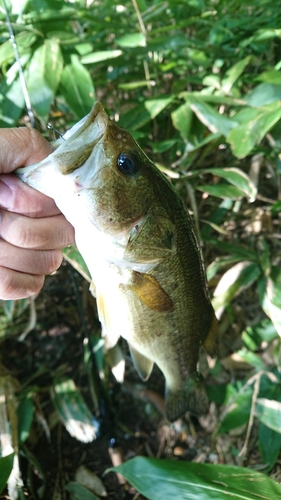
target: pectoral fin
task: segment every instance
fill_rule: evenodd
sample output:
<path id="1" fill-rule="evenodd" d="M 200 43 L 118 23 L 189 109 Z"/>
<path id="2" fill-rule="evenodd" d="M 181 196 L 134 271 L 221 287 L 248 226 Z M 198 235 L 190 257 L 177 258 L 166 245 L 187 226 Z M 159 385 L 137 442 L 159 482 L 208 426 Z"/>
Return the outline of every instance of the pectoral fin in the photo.
<path id="1" fill-rule="evenodd" d="M 160 312 L 168 312 L 173 311 L 173 303 L 169 296 L 163 289 L 154 277 L 148 274 L 142 274 L 138 272 L 134 271 L 133 274 L 133 280 L 131 284 L 127 285 L 139 298 L 146 306 L 153 310 Z"/>
<path id="2" fill-rule="evenodd" d="M 137 351 L 132 345 L 128 343 L 129 348 L 130 352 L 133 362 L 134 366 L 140 377 L 144 381 L 148 379 L 151 373 L 154 363 L 154 362 L 149 359 L 142 354 Z"/>

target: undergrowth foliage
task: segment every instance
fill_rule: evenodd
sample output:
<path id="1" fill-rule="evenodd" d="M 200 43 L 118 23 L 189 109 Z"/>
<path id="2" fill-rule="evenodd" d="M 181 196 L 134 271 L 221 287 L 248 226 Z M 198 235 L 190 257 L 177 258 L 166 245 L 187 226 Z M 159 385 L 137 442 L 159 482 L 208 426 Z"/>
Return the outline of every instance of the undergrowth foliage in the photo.
<path id="1" fill-rule="evenodd" d="M 11 0 L 7 5 L 34 114 L 39 130 L 50 139 L 47 123 L 63 132 L 88 113 L 95 99 L 101 100 L 112 118 L 128 129 L 146 152 L 170 179 L 190 208 L 202 244 L 214 307 L 221 322 L 219 357 L 209 370 L 208 389 L 210 400 L 217 406 L 217 419 L 212 439 L 244 426 L 245 442 L 243 449 L 235 452 L 246 456 L 252 429 L 256 429 L 261 468 L 268 473 L 274 468 L 281 451 L 281 375 L 280 346 L 281 324 L 281 238 L 280 226 L 281 192 L 281 58 L 281 1 L 174 0 L 164 1 L 135 0 L 119 3 L 111 1 Z M 14 127 L 28 122 L 20 77 L 2 5 L 0 9 L 0 127 Z M 94 439 L 98 426 L 73 380 L 53 377 L 51 391 L 52 401 L 68 431 L 82 441 Z M 2 341 L 14 334 L 21 342 L 36 324 L 36 306 L 41 296 L 35 299 L 1 303 L 0 334 Z M 36 389 L 32 386 L 21 392 L 10 379 L 1 359 L 0 394 L 20 403 L 14 423 L 22 422 L 16 443 L 11 441 L 11 449 L 18 455 L 18 447 L 28 439 L 35 411 L 33 400 Z M 0 489 L 5 486 L 13 462 L 6 456 L 0 459 Z M 74 248 L 66 251 L 66 258 L 87 277 L 81 258 Z M 150 481 L 157 482 L 157 474 L 137 488 L 149 498 L 155 499 L 149 489 Z M 138 466 L 121 471 L 133 484 L 137 483 Z M 280 493 L 276 482 L 265 498 L 275 499 Z M 86 427 L 79 431 L 68 422 L 84 421 Z M 225 383 L 220 377 L 223 369 L 234 376 Z M 104 363 L 98 338 L 94 347 Z M 89 374 L 90 391 L 95 395 L 94 384 Z M 84 365 L 90 356 L 85 344 Z M 231 487 L 232 474 L 223 480 Z M 214 498 L 222 498 L 219 491 L 214 490 Z M 202 488 L 200 500 L 208 499 Z M 179 490 L 175 489 L 169 492 L 176 498 Z M 99 404 L 93 394 L 93 409 Z M 244 498 L 253 498 L 250 488 Z M 243 377 L 234 375 L 243 368 Z M 4 413 L 8 410 L 0 398 Z M 161 493 L 161 478 L 157 487 Z"/>

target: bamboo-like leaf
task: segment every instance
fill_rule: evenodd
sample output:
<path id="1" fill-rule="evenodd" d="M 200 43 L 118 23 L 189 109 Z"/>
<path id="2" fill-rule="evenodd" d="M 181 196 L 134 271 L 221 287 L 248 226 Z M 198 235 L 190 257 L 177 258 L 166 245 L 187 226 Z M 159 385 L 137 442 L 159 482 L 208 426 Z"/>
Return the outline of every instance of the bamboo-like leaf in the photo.
<path id="1" fill-rule="evenodd" d="M 95 419 L 89 410 L 81 394 L 72 379 L 63 379 L 63 380 L 57 381 L 51 390 L 52 401 L 55 407 L 61 420 L 70 434 L 81 442 L 91 442 L 95 439 L 98 430 Z"/>
<path id="2" fill-rule="evenodd" d="M 187 462 L 180 462 L 169 460 L 154 459 L 142 457 L 136 457 L 113 469 L 109 469 L 122 474 L 139 492 L 150 500 L 169 500 L 173 499 L 188 500 L 224 500 L 228 499 L 235 500 L 272 500 L 281 497 L 281 485 L 265 475 L 247 468 L 223 465 L 200 464 Z"/>
<path id="3" fill-rule="evenodd" d="M 106 51 L 101 51 L 93 52 L 82 57 L 81 59 L 81 63 L 84 64 L 92 64 L 107 60 L 116 58 L 123 54 L 121 50 L 108 50 Z"/>
<path id="4" fill-rule="evenodd" d="M 213 168 L 201 170 L 200 173 L 211 173 L 216 176 L 220 177 L 226 180 L 231 184 L 235 186 L 245 194 L 249 199 L 252 203 L 255 199 L 257 194 L 257 189 L 247 174 L 240 169 L 234 167 L 232 168 Z"/>
<path id="5" fill-rule="evenodd" d="M 271 319 L 279 335 L 281 336 L 281 271 L 280 267 L 276 266 L 272 266 L 271 272 L 269 277 L 264 277 L 260 278 L 258 285 L 258 290 L 262 306 L 265 312 Z"/>
<path id="6" fill-rule="evenodd" d="M 270 400 L 266 398 L 258 398 L 255 408 L 255 414 L 262 423 L 271 429 L 278 433 L 281 433 L 281 402 L 273 400 Z"/>
<path id="7" fill-rule="evenodd" d="M 60 90 L 67 103 L 78 118 L 82 118 L 87 114 L 88 114 L 95 100 L 95 90 L 91 76 L 89 72 L 81 63 L 77 55 L 72 53 L 69 63 L 64 66 L 61 78 L 61 83 Z"/>
<path id="8" fill-rule="evenodd" d="M 51 105 L 56 93 L 60 81 L 63 65 L 63 61 L 59 43 L 53 39 L 46 39 L 43 44 L 38 47 L 35 51 L 29 65 L 28 74 L 27 85 L 32 105 L 37 113 L 45 123 L 47 119 Z"/>
<path id="9" fill-rule="evenodd" d="M 0 458 L 0 493 L 1 493 L 5 486 L 7 482 L 13 467 L 13 463 L 14 455 L 12 452 L 11 454 Z"/>

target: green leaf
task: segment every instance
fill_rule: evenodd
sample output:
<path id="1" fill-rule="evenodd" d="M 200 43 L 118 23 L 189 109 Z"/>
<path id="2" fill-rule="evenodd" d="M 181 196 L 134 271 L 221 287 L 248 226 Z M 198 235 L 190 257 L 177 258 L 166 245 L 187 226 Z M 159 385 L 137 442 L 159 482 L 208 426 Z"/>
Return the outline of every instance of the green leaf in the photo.
<path id="1" fill-rule="evenodd" d="M 72 54 L 69 63 L 65 65 L 62 73 L 60 90 L 66 102 L 78 118 L 82 118 L 87 114 L 88 114 L 95 100 L 95 90 L 91 76 L 89 72 L 81 63 L 77 55 Z"/>
<path id="2" fill-rule="evenodd" d="M 221 184 L 213 185 L 204 185 L 206 184 L 196 186 L 196 189 L 217 197 L 225 199 L 229 198 L 234 200 L 242 198 L 244 195 L 243 191 L 241 191 L 238 187 L 223 183 L 219 183 Z"/>
<path id="3" fill-rule="evenodd" d="M 28 74 L 27 85 L 32 105 L 39 116 L 44 122 L 46 121 L 49 113 L 50 107 L 55 96 L 61 77 L 63 62 L 59 43 L 53 39 L 46 39 L 43 44 L 38 47 L 35 51 L 29 65 Z"/>
<path id="4" fill-rule="evenodd" d="M 0 493 L 1 493 L 5 486 L 7 482 L 13 467 L 13 463 L 14 455 L 13 453 L 11 454 L 0 458 Z"/>
<path id="5" fill-rule="evenodd" d="M 146 41 L 145 36 L 141 33 L 130 33 L 116 39 L 115 42 L 121 47 L 128 48 L 141 47 L 145 47 L 146 45 Z"/>
<path id="6" fill-rule="evenodd" d="M 246 100 L 249 106 L 258 107 L 269 104 L 273 102 L 281 100 L 281 85 L 276 85 L 268 83 L 262 83 L 253 89 L 253 91 L 246 95 L 244 99 Z"/>
<path id="7" fill-rule="evenodd" d="M 132 109 L 127 113 L 123 114 L 120 119 L 120 125 L 127 129 L 135 130 L 141 127 L 145 124 L 153 119 L 170 104 L 173 100 L 175 96 L 171 96 L 164 98 L 157 98 L 148 100 Z"/>
<path id="8" fill-rule="evenodd" d="M 190 500 L 196 499 L 205 500 L 224 500 L 229 497 L 234 500 L 272 500 L 281 496 L 281 485 L 265 475 L 247 468 L 223 465 L 200 464 L 188 462 L 182 462 L 141 457 L 136 457 L 111 470 L 122 474 L 139 492 L 150 500 L 169 500 L 173 499 Z"/>
<path id="9" fill-rule="evenodd" d="M 279 454 L 281 450 L 281 434 L 272 430 L 261 422 L 260 421 L 259 428 L 259 447 L 263 463 L 267 465 L 265 472 L 270 471 L 275 464 L 278 458 Z"/>
<path id="10" fill-rule="evenodd" d="M 220 315 L 226 306 L 238 295 L 245 289 L 255 282 L 261 273 L 261 269 L 257 264 L 250 261 L 242 261 L 235 265 L 224 274 L 218 284 L 214 292 L 213 306 L 218 315 Z"/>
<path id="11" fill-rule="evenodd" d="M 253 391 L 252 387 L 248 387 L 245 391 L 238 393 L 233 397 L 232 397 L 226 413 L 224 415 L 219 428 L 219 434 L 228 433 L 230 430 L 241 427 L 247 423 L 249 419 L 252 401 L 252 397 Z"/>
<path id="12" fill-rule="evenodd" d="M 265 425 L 276 432 L 281 434 L 281 402 L 265 398 L 258 398 L 255 407 L 255 416 Z"/>
<path id="13" fill-rule="evenodd" d="M 21 81 L 17 76 L 17 72 L 18 68 L 16 62 L 9 70 L 6 75 L 3 79 L 0 84 L 0 127 L 12 127 L 17 125 L 20 118 L 22 114 L 25 104 L 22 88 Z"/>
<path id="14" fill-rule="evenodd" d="M 70 493 L 71 499 L 72 500 L 82 500 L 80 499 L 87 500 L 100 500 L 100 497 L 97 496 L 92 492 L 84 486 L 76 482 L 69 482 L 65 487 L 66 490 Z"/>
<path id="15" fill-rule="evenodd" d="M 107 60 L 116 58 L 123 54 L 121 50 L 108 50 L 106 51 L 97 51 L 86 55 L 81 58 L 81 63 L 84 64 L 92 64 Z"/>
<path id="16" fill-rule="evenodd" d="M 190 103 L 185 103 L 179 107 L 174 111 L 173 111 L 171 115 L 174 127 L 178 130 L 179 130 L 183 139 L 186 140 L 190 137 L 189 136 L 192 120 L 193 113 L 190 107 Z"/>
<path id="17" fill-rule="evenodd" d="M 255 351 L 259 348 L 262 342 L 264 341 L 268 343 L 275 339 L 278 335 L 273 323 L 267 318 L 252 326 L 248 326 L 242 333 L 242 338 L 248 349 Z"/>
<path id="18" fill-rule="evenodd" d="M 51 391 L 52 400 L 55 407 L 61 420 L 72 437 L 74 437 L 80 441 L 85 443 L 92 442 L 96 437 L 98 429 L 94 418 L 87 406 L 81 394 L 72 379 L 63 379 L 61 380 L 57 380 Z"/>
<path id="19" fill-rule="evenodd" d="M 21 400 L 17 409 L 18 414 L 19 430 L 19 437 L 20 443 L 22 443 L 27 439 L 29 435 L 34 413 L 34 407 L 32 399 L 29 397 L 25 397 L 25 398 Z"/>
<path id="20" fill-rule="evenodd" d="M 221 86 L 222 84 L 222 89 L 225 93 L 229 93 L 233 85 L 243 72 L 245 68 L 250 62 L 252 58 L 252 56 L 248 56 L 243 59 L 240 60 L 236 63 L 227 71 L 226 76 L 222 81 Z"/>
<path id="21" fill-rule="evenodd" d="M 270 129 L 278 122 L 281 117 L 281 108 L 279 103 L 274 107 L 278 109 L 271 109 L 267 111 L 264 109 L 260 108 L 260 110 L 251 110 L 253 111 L 251 120 L 238 126 L 230 131 L 227 136 L 227 140 L 230 144 L 234 155 L 239 158 L 243 158 L 251 152 L 255 145 L 259 143 Z M 234 118 L 237 120 L 237 114 Z"/>
<path id="22" fill-rule="evenodd" d="M 257 78 L 257 80 L 276 85 L 281 85 L 281 72 L 276 70 L 269 70 L 261 73 Z"/>
<path id="23" fill-rule="evenodd" d="M 225 136 L 238 124 L 235 121 L 221 114 L 213 108 L 204 102 L 197 102 L 195 103 L 191 103 L 190 107 L 196 115 L 201 122 L 213 133 L 219 133 Z"/>
<path id="24" fill-rule="evenodd" d="M 21 56 L 29 51 L 28 50 L 37 38 L 35 34 L 29 31 L 23 31 L 16 36 L 16 41 L 20 57 Z M 15 55 L 13 47 L 9 39 L 0 45 L 0 65 L 6 64 L 11 61 L 15 61 Z"/>
<path id="25" fill-rule="evenodd" d="M 200 170 L 200 173 L 212 173 L 212 174 L 223 178 L 235 186 L 239 188 L 250 200 L 252 203 L 255 199 L 257 194 L 257 189 L 251 180 L 248 175 L 241 170 L 237 168 L 211 168 L 209 169 Z"/>
<path id="26" fill-rule="evenodd" d="M 279 335 L 281 335 L 281 268 L 277 266 L 272 266 L 270 276 L 261 278 L 258 283 L 258 290 L 261 302 L 263 309 L 272 321 Z"/>

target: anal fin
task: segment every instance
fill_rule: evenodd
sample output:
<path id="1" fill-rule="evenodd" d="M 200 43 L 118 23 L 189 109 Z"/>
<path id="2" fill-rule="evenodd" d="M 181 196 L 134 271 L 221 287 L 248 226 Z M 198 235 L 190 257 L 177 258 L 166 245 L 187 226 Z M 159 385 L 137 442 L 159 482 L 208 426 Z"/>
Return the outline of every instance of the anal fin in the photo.
<path id="1" fill-rule="evenodd" d="M 154 362 L 140 353 L 129 343 L 128 344 L 130 352 L 135 368 L 139 375 L 142 380 L 146 381 L 149 377 L 153 368 Z"/>
<path id="2" fill-rule="evenodd" d="M 196 416 L 207 415 L 209 408 L 209 402 L 202 376 L 198 373 L 197 373 L 187 379 L 177 391 L 173 391 L 166 387 L 165 400 L 165 413 L 168 420 L 172 422 L 183 416 L 186 411 Z"/>

